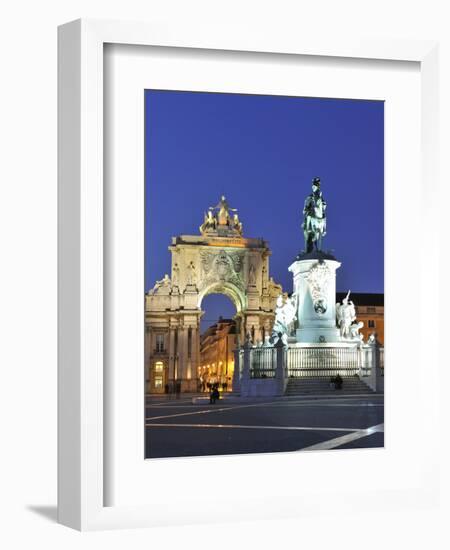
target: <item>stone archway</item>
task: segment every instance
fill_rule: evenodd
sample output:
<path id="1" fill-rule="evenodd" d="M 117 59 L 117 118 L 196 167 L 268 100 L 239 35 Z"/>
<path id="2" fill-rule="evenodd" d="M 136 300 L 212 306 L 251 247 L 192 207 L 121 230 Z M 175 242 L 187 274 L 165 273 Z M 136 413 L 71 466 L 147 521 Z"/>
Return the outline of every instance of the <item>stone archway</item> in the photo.
<path id="1" fill-rule="evenodd" d="M 223 282 L 215 282 L 203 288 L 199 294 L 197 307 L 201 309 L 202 302 L 205 297 L 212 294 L 222 294 L 228 297 L 236 308 L 237 315 L 246 309 L 246 303 L 245 296 L 240 291 L 240 289 L 231 283 Z"/>
<path id="2" fill-rule="evenodd" d="M 231 209 L 223 196 L 217 206 L 208 209 L 198 235 L 181 235 L 173 238 L 169 247 L 172 257 L 170 278 L 167 273 L 146 295 L 145 311 L 146 319 L 146 370 L 148 377 L 148 392 L 162 391 L 160 374 L 155 385 L 154 365 L 158 361 L 164 363 L 163 380 L 164 389 L 184 391 L 197 391 L 197 368 L 199 361 L 201 302 L 207 294 L 220 293 L 227 295 L 235 305 L 239 340 L 243 341 L 247 333 L 252 334 L 256 342 L 271 334 L 275 316 L 276 300 L 282 290 L 269 275 L 269 259 L 271 252 L 266 241 L 260 238 L 248 238 L 243 236 L 243 228 L 235 209 Z"/>

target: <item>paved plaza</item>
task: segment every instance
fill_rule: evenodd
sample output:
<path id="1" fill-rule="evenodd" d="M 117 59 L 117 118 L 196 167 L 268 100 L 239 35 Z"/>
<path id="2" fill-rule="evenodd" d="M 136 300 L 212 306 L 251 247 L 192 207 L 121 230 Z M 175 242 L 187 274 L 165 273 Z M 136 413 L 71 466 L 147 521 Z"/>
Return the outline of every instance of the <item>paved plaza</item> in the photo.
<path id="1" fill-rule="evenodd" d="M 208 403 L 197 405 L 192 404 L 192 396 L 181 395 L 178 400 L 174 396 L 146 397 L 146 458 L 152 458 L 291 451 L 384 447 L 384 395 L 350 396 L 273 398 L 256 400 L 222 400 L 213 405 Z"/>

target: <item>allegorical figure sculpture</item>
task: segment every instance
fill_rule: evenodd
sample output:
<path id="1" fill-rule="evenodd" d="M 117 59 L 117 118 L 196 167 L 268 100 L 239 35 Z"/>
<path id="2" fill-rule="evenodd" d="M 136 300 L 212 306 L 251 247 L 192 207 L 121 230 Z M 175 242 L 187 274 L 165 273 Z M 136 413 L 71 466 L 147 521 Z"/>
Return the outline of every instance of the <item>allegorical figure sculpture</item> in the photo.
<path id="1" fill-rule="evenodd" d="M 200 232 L 203 234 L 213 234 L 218 232 L 222 235 L 228 236 L 242 235 L 243 227 L 235 208 L 231 208 L 226 200 L 225 196 L 222 195 L 218 205 L 209 207 L 208 212 L 204 214 L 204 221 L 200 228 Z"/>
<path id="2" fill-rule="evenodd" d="M 208 211 L 209 212 L 204 214 L 204 221 L 202 225 L 200 227 L 200 232 L 203 233 L 207 230 L 215 230 L 217 225 L 217 221 L 213 214 L 212 210 L 208 210 Z"/>
<path id="3" fill-rule="evenodd" d="M 317 251 L 321 250 L 321 243 L 322 239 L 326 234 L 326 202 L 323 197 L 320 187 L 320 178 L 315 177 L 312 182 L 312 191 L 307 197 L 304 204 L 303 215 L 304 217 L 302 227 L 304 233 L 305 245 L 305 252 L 309 253 L 313 251 L 315 246 Z"/>
<path id="4" fill-rule="evenodd" d="M 359 333 L 359 330 L 363 328 L 364 324 L 363 322 L 357 322 L 356 320 L 351 324 L 350 329 L 350 338 L 355 340 L 359 340 L 361 343 L 363 340 L 363 335 Z"/>
<path id="5" fill-rule="evenodd" d="M 187 284 L 190 285 L 195 285 L 197 281 L 195 266 L 192 260 L 188 266 Z"/>
<path id="6" fill-rule="evenodd" d="M 280 333 L 290 336 L 294 330 L 294 324 L 296 319 L 297 305 L 297 297 L 294 293 L 291 297 L 286 293 L 282 293 L 277 297 L 275 316 L 275 320 L 272 335 L 272 339 Z"/>
<path id="7" fill-rule="evenodd" d="M 177 286 L 179 281 L 179 268 L 177 263 L 175 263 L 172 269 L 172 284 L 175 286 Z"/>
<path id="8" fill-rule="evenodd" d="M 240 222 L 239 218 L 237 213 L 235 213 L 233 217 L 233 226 L 238 232 L 238 233 L 242 235 L 242 231 L 243 227 L 242 226 L 242 222 Z"/>
<path id="9" fill-rule="evenodd" d="M 157 280 L 154 286 L 149 292 L 150 296 L 156 293 L 161 289 L 169 289 L 170 291 L 171 284 L 171 280 L 168 274 L 165 274 L 162 280 Z"/>
<path id="10" fill-rule="evenodd" d="M 218 204 L 214 207 L 210 207 L 210 210 L 217 210 L 218 212 L 217 217 L 219 225 L 229 225 L 231 217 L 230 215 L 230 211 L 237 212 L 237 209 L 231 208 L 229 206 L 224 195 L 222 195 L 220 200 Z"/>
<path id="11" fill-rule="evenodd" d="M 250 264 L 249 271 L 248 279 L 249 285 L 254 286 L 256 283 L 256 277 L 255 268 L 253 264 Z"/>
<path id="12" fill-rule="evenodd" d="M 356 337 L 357 331 L 352 333 L 350 328 L 353 327 L 358 329 L 363 327 L 355 326 L 356 316 L 356 311 L 353 302 L 349 300 L 350 291 L 349 290 L 346 296 L 342 301 L 342 304 L 336 303 L 336 313 L 337 323 L 340 329 L 340 334 L 342 338 Z"/>

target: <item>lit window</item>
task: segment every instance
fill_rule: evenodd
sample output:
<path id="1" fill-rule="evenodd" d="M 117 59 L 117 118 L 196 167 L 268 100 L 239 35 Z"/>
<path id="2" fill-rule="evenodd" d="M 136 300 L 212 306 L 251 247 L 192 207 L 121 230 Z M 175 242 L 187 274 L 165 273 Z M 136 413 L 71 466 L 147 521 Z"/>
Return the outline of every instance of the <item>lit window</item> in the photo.
<path id="1" fill-rule="evenodd" d="M 155 372 L 162 372 L 163 370 L 163 362 L 159 361 L 155 363 L 154 368 Z"/>
<path id="2" fill-rule="evenodd" d="M 156 376 L 154 382 L 155 389 L 159 389 L 163 387 L 163 377 L 161 376 Z"/>

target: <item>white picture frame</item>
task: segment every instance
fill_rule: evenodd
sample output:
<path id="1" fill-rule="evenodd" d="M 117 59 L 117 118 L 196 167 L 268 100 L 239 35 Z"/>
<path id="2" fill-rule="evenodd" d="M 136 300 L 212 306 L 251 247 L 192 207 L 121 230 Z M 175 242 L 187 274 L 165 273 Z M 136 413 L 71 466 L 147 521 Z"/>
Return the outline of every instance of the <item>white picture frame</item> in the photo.
<path id="1" fill-rule="evenodd" d="M 438 141 L 437 62 L 437 44 L 431 41 L 359 40 L 327 39 L 310 36 L 291 37 L 276 33 L 270 37 L 251 33 L 230 37 L 225 29 L 183 29 L 175 35 L 159 24 L 89 20 L 80 20 L 60 26 L 58 72 L 59 94 L 59 228 L 59 260 L 58 443 L 58 518 L 61 523 L 80 530 L 138 527 L 212 520 L 207 514 L 196 515 L 189 512 L 193 505 L 202 505 L 192 494 L 180 494 L 178 510 L 164 511 L 153 505 L 127 499 L 126 505 L 106 505 L 110 477 L 105 474 L 105 413 L 109 414 L 107 394 L 111 389 L 104 382 L 104 304 L 105 210 L 109 207 L 104 201 L 104 53 L 106 44 L 134 45 L 172 48 L 174 52 L 187 48 L 207 52 L 221 50 L 244 54 L 258 52 L 261 57 L 275 55 L 330 58 L 419 63 L 421 92 L 420 107 L 421 159 L 420 190 L 425 194 L 428 184 L 436 179 Z M 418 471 L 417 483 L 394 489 L 389 506 L 395 507 L 436 498 L 439 481 L 437 469 L 432 468 L 436 450 L 431 442 L 414 464 Z M 436 328 L 420 322 L 421 339 L 430 343 L 427 352 L 428 369 L 426 380 L 422 380 L 417 396 L 428 409 L 427 426 L 431 432 L 438 413 L 432 382 L 438 376 L 437 337 Z M 299 495 L 298 506 L 292 506 L 292 493 L 286 496 L 285 503 L 277 501 L 278 517 L 310 514 L 310 507 L 320 502 L 324 487 L 318 488 L 315 498 L 308 493 L 308 503 Z M 432 302 L 438 294 L 438 274 L 426 270 L 419 260 L 420 286 L 418 293 L 421 312 L 430 311 L 424 296 Z M 225 520 L 264 518 L 268 513 L 237 497 Z M 342 510 L 350 510 L 353 496 L 350 490 L 349 495 L 336 494 L 328 497 L 330 505 L 339 501 Z M 438 245 L 436 240 L 427 251 L 428 264 L 438 263 Z M 263 489 L 253 503 L 273 503 L 272 493 Z M 412 212 L 426 214 L 432 205 L 413 201 Z M 418 255 L 424 249 L 418 245 Z M 434 441 L 430 434 L 426 442 Z"/>

